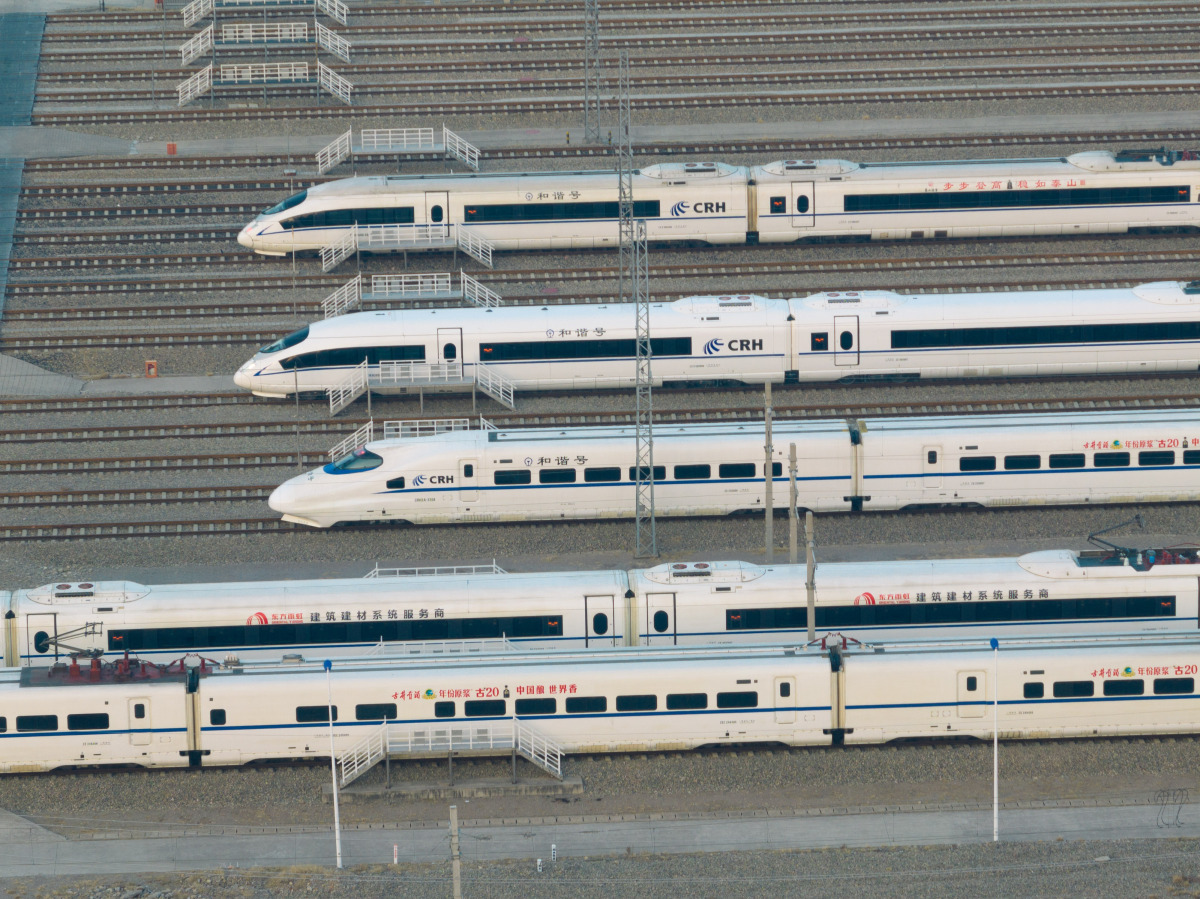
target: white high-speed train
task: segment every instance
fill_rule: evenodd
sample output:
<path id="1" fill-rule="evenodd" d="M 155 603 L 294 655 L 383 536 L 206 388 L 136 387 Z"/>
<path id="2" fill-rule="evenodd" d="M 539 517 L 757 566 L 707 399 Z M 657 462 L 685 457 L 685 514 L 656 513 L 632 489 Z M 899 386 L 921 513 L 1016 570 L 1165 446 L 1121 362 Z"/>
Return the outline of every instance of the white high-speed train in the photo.
<path id="1" fill-rule="evenodd" d="M 1147 283 L 1133 288 L 951 294 L 904 294 L 881 290 L 828 292 L 782 300 L 750 295 L 700 296 L 651 305 L 653 383 L 730 381 L 768 383 L 854 379 L 1023 376 L 1120 372 L 1196 371 L 1200 366 L 1200 281 Z M 261 349 L 234 374 L 235 384 L 264 397 L 337 387 L 364 360 L 374 369 L 459 362 L 468 381 L 480 365 L 512 382 L 516 390 L 624 388 L 635 384 L 636 320 L 633 304 L 400 310 L 354 313 L 314 323 Z"/>
<path id="2" fill-rule="evenodd" d="M 717 244 L 771 243 L 833 238 L 902 239 L 1115 233 L 1144 229 L 1195 229 L 1200 226 L 1200 159 L 1190 151 L 1162 150 L 1084 151 L 1067 157 L 863 164 L 841 160 L 787 160 L 749 168 L 713 162 L 655 164 L 633 175 L 634 217 L 645 221 L 648 241 Z M 500 250 L 616 247 L 619 242 L 618 176 L 614 171 L 354 177 L 313 186 L 264 211 L 240 232 L 237 242 L 262 254 L 276 255 L 317 250 L 340 240 L 355 226 L 428 243 L 431 235 L 462 226 Z"/>
<path id="3" fill-rule="evenodd" d="M 758 643 L 807 638 L 806 567 L 722 561 L 665 564 L 646 569 L 503 574 L 463 573 L 419 577 L 149 585 L 124 581 L 58 583 L 0 594 L 6 666 L 53 664 L 70 655 L 114 658 L 129 653 L 154 662 L 169 662 L 190 651 L 221 660 L 231 652 L 243 660 L 278 656 L 282 652 L 343 655 L 378 651 L 380 642 L 435 646 L 442 641 L 483 641 L 504 637 L 515 647 L 536 649 Z M 835 630 L 864 641 L 1020 634 L 1025 635 L 1197 631 L 1200 557 L 1192 547 L 1153 550 L 1040 551 L 1013 558 L 823 563 L 815 571 L 815 626 L 820 634 Z"/>
<path id="4" fill-rule="evenodd" d="M 486 728 L 499 754 L 507 752 L 504 731 L 518 725 L 571 753 L 647 751 L 749 743 L 826 746 L 920 739 L 1035 739 L 1199 732 L 1200 714 L 1196 683 L 1200 662 L 1200 637 L 1126 637 L 1103 640 L 1000 641 L 998 654 L 986 643 L 776 647 L 635 649 L 620 653 L 555 651 L 449 660 L 333 660 L 328 675 L 319 663 L 179 669 L 120 662 L 76 673 L 67 666 L 0 671 L 0 773 L 37 772 L 63 766 L 130 765 L 165 767 L 236 765 L 263 759 L 328 757 L 332 740 L 339 757 L 386 725 L 459 735 Z"/>
<path id="5" fill-rule="evenodd" d="M 889 510 L 923 507 L 1190 501 L 1200 499 L 1200 409 L 1185 409 L 776 422 L 772 431 L 774 508 L 788 508 L 789 444 L 797 444 L 798 507 L 818 512 Z M 632 426 L 451 431 L 431 436 L 370 442 L 322 468 L 289 479 L 273 491 L 268 503 L 287 520 L 318 527 L 353 521 L 406 521 L 414 524 L 633 517 L 637 450 Z M 656 513 L 660 516 L 724 515 L 764 509 L 764 427 L 760 422 L 655 426 L 653 473 Z"/>

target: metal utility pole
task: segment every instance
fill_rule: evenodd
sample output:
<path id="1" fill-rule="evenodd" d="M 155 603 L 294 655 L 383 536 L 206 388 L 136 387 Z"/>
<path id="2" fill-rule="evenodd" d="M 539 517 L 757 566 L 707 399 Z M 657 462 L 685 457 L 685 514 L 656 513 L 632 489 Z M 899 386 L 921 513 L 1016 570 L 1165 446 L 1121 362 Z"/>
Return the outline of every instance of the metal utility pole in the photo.
<path id="1" fill-rule="evenodd" d="M 599 0 L 585 0 L 584 75 L 584 145 L 595 145 L 600 143 L 600 123 L 599 119 L 601 82 L 600 75 L 599 18 Z"/>
<path id="2" fill-rule="evenodd" d="M 635 554 L 639 557 L 657 557 L 654 493 L 652 379 L 647 239 L 645 219 L 636 219 L 633 189 L 633 155 L 631 133 L 629 57 L 627 51 L 621 51 L 619 71 L 619 129 L 620 143 L 618 156 L 620 257 L 619 264 L 619 294 L 621 302 L 632 302 L 636 309 L 635 433 L 635 511 L 636 527 Z"/>

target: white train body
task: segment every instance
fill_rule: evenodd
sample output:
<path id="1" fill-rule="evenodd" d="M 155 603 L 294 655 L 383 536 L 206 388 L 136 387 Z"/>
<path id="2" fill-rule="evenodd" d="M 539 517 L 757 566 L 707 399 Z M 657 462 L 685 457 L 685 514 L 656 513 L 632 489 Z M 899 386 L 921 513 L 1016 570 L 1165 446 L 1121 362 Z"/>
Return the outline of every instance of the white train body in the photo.
<path id="1" fill-rule="evenodd" d="M 653 383 L 735 381 L 751 384 L 856 379 L 1025 376 L 1122 372 L 1196 371 L 1200 366 L 1200 283 L 1155 282 L 1128 289 L 1067 290 L 933 295 L 870 290 L 829 292 L 782 300 L 750 295 L 700 296 L 651 305 Z M 235 373 L 235 384 L 265 397 L 336 388 L 364 360 L 374 368 L 387 361 L 423 363 L 460 362 L 468 380 L 481 364 L 522 390 L 623 388 L 635 384 L 635 310 L 631 303 L 565 306 L 398 310 L 354 313 L 317 322 L 262 349 Z"/>
<path id="2" fill-rule="evenodd" d="M 64 667 L 0 671 L 0 773 L 33 772 L 68 766 L 128 764 L 156 767 L 236 765 L 263 759 L 329 757 L 331 732 L 337 754 L 343 755 L 387 724 L 399 731 L 468 733 L 487 728 L 496 742 L 517 722 L 569 753 L 678 750 L 714 745 L 755 743 L 822 746 L 918 739 L 989 739 L 993 733 L 993 702 L 998 704 L 1000 737 L 1011 739 L 1187 733 L 1200 731 L 1200 705 L 1196 691 L 1200 643 L 1194 636 L 1145 642 L 1129 637 L 1107 641 L 1002 642 L 998 656 L 984 643 L 866 646 L 862 648 L 642 649 L 619 653 L 548 652 L 448 660 L 335 661 L 329 673 L 313 664 L 161 673 L 136 664 L 130 672 L 98 669 L 95 682 Z"/>
<path id="3" fill-rule="evenodd" d="M 715 162 L 658 164 L 641 169 L 633 175 L 634 216 L 646 222 L 648 241 L 723 244 L 794 242 L 817 239 L 904 239 L 1114 233 L 1138 229 L 1193 229 L 1200 226 L 1200 162 L 1189 151 L 1087 151 L 1067 157 L 862 164 L 840 160 L 788 160 L 746 168 Z M 391 227 L 396 233 L 413 235 L 430 226 L 464 226 L 499 250 L 524 250 L 616 247 L 619 241 L 618 176 L 612 171 L 354 177 L 318 184 L 263 212 L 240 232 L 239 244 L 270 256 L 316 250 L 340 240 L 354 226 Z"/>
<path id="4" fill-rule="evenodd" d="M 220 660 L 231 653 L 246 661 L 297 652 L 309 658 L 379 651 L 379 643 L 438 648 L 444 642 L 504 639 L 517 648 L 546 649 L 715 644 L 739 645 L 807 639 L 806 567 L 732 562 L 667 563 L 650 569 L 230 583 L 148 585 L 126 582 L 52 584 L 4 594 L 5 666 L 53 664 L 73 651 L 115 659 L 127 653 L 161 664 L 191 652 Z M 814 597 L 817 633 L 839 632 L 863 641 L 1023 635 L 1196 632 L 1200 568 L 1195 550 L 1159 550 L 1137 558 L 1110 553 L 1055 550 L 1008 558 L 832 563 L 817 566 Z"/>
<path id="5" fill-rule="evenodd" d="M 796 443 L 798 507 L 818 512 L 889 510 L 917 507 L 1191 501 L 1200 498 L 1200 410 L 1180 410 L 863 419 L 859 421 L 776 421 L 773 431 L 774 507 L 787 508 L 789 444 Z M 632 427 L 588 427 L 502 431 L 455 431 L 432 436 L 371 442 L 334 463 L 285 481 L 268 501 L 287 520 L 322 528 L 348 521 L 407 521 L 415 524 L 464 522 L 619 518 L 633 515 L 636 452 Z M 654 427 L 655 507 L 659 516 L 712 516 L 764 509 L 763 425 L 733 422 Z"/>

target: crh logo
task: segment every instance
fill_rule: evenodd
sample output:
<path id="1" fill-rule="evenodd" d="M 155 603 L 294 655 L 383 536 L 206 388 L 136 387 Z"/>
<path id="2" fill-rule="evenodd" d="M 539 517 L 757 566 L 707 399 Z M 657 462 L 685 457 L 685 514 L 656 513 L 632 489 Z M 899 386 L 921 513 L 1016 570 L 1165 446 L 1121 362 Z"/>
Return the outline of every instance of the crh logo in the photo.
<path id="1" fill-rule="evenodd" d="M 268 619 L 264 612 L 256 612 L 249 616 L 246 622 L 249 625 L 268 625 Z"/>
<path id="2" fill-rule="evenodd" d="M 854 599 L 854 606 L 865 605 L 876 605 L 876 599 L 874 595 L 868 592 L 864 592 Z"/>
<path id="3" fill-rule="evenodd" d="M 711 355 L 719 353 L 725 343 L 720 339 L 712 339 L 705 344 L 703 351 L 705 355 Z"/>
<path id="4" fill-rule="evenodd" d="M 681 201 L 671 206 L 671 215 L 676 217 L 684 215 L 688 212 L 690 205 L 687 201 Z"/>
<path id="5" fill-rule="evenodd" d="M 427 483 L 431 485 L 437 484 L 440 485 L 449 485 L 454 483 L 454 475 L 434 475 L 430 476 L 422 475 L 418 475 L 413 480 L 413 486 L 418 487 Z"/>
<path id="6" fill-rule="evenodd" d="M 427 478 L 423 475 L 419 475 L 414 477 L 412 483 L 414 487 L 421 487 L 425 482 Z"/>

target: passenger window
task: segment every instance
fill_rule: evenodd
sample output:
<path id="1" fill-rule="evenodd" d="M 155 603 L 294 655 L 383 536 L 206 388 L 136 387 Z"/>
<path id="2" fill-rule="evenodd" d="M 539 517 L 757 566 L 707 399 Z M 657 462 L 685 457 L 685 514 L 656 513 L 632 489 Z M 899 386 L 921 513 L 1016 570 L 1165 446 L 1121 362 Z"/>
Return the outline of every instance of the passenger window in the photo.
<path id="1" fill-rule="evenodd" d="M 962 472 L 985 471 L 991 471 L 996 469 L 996 458 L 990 457 L 964 457 L 960 458 L 959 468 Z"/>
<path id="2" fill-rule="evenodd" d="M 222 709 L 210 709 L 210 724 L 216 726 L 222 726 L 226 724 L 226 710 Z"/>
<path id="3" fill-rule="evenodd" d="M 1193 449 L 1191 450 L 1184 450 L 1183 455 L 1183 464 L 1192 465 L 1200 464 L 1200 450 Z"/>
<path id="4" fill-rule="evenodd" d="M 577 476 L 577 471 L 573 468 L 567 468 L 563 469 L 543 469 L 539 471 L 539 483 L 548 484 L 571 483 L 576 482 Z"/>
<path id="5" fill-rule="evenodd" d="M 0 716 L 0 733 L 7 732 L 7 720 L 6 716 Z"/>
<path id="6" fill-rule="evenodd" d="M 373 704 L 358 704 L 355 708 L 356 720 L 388 720 L 397 718 L 397 705 L 393 703 L 377 703 Z"/>
<path id="7" fill-rule="evenodd" d="M 34 645 L 35 651 L 41 654 L 48 652 L 50 644 L 50 640 L 48 632 L 42 631 L 37 631 L 34 637 Z"/>
<path id="8" fill-rule="evenodd" d="M 502 486 L 521 485 L 530 484 L 532 479 L 530 470 L 525 469 L 520 470 L 498 470 L 493 473 L 494 484 Z"/>
<path id="9" fill-rule="evenodd" d="M 297 723 L 306 723 L 329 722 L 329 705 L 316 705 L 314 706 L 306 706 L 296 707 L 295 711 L 295 715 Z M 338 721 L 338 710 L 336 706 L 333 707 L 333 720 Z"/>
<path id="10" fill-rule="evenodd" d="M 1016 456 L 1006 456 L 1004 459 L 1004 466 L 1005 470 L 1033 470 L 1040 469 L 1041 465 L 1041 460 L 1040 455 L 1020 455 Z"/>
<path id="11" fill-rule="evenodd" d="M 1140 679 L 1123 679 L 1104 680 L 1103 693 L 1106 696 L 1144 695 L 1144 681 Z"/>
<path id="12" fill-rule="evenodd" d="M 1138 458 L 1138 464 L 1141 466 L 1166 466 L 1175 464 L 1175 452 L 1170 450 L 1165 451 L 1152 451 L 1140 452 Z"/>
<path id="13" fill-rule="evenodd" d="M 434 710 L 436 718 L 451 718 L 455 717 L 455 703 L 451 701 L 442 701 L 435 703 Z"/>
<path id="14" fill-rule="evenodd" d="M 779 197 L 770 197 L 770 210 L 771 214 L 786 214 L 786 198 L 781 196 Z"/>
<path id="15" fill-rule="evenodd" d="M 665 480 L 665 466 L 656 466 L 653 467 L 653 480 L 657 482 Z M 637 473 L 634 467 L 630 467 L 629 472 L 629 480 L 632 481 L 636 480 Z M 646 470 L 642 468 L 642 473 L 645 474 Z"/>
<path id="16" fill-rule="evenodd" d="M 839 339 L 839 343 L 842 350 L 849 350 L 853 348 L 854 342 L 854 336 L 852 331 L 844 331 L 840 333 Z"/>
<path id="17" fill-rule="evenodd" d="M 1194 692 L 1194 678 L 1156 678 L 1153 683 L 1153 690 L 1155 695 L 1190 694 Z"/>
<path id="18" fill-rule="evenodd" d="M 89 730 L 106 730 L 109 726 L 109 715 L 105 713 L 84 714 L 68 714 L 68 730 L 72 731 Z"/>
<path id="19" fill-rule="evenodd" d="M 808 196 L 802 196 L 797 198 L 796 205 L 796 212 L 801 214 L 809 212 L 810 202 Z"/>
<path id="20" fill-rule="evenodd" d="M 502 717 L 506 715 L 506 700 L 501 699 L 497 700 L 473 700 L 464 702 L 464 714 L 468 717 Z"/>
<path id="21" fill-rule="evenodd" d="M 811 351 L 816 352 L 823 352 L 829 350 L 829 337 L 828 332 L 815 332 L 811 334 Z"/>
<path id="22" fill-rule="evenodd" d="M 518 716 L 525 715 L 556 715 L 556 700 L 552 698 L 534 698 L 532 699 L 516 699 L 515 704 L 515 712 Z"/>
<path id="23" fill-rule="evenodd" d="M 28 715 L 16 717 L 16 731 L 21 732 L 46 732 L 58 730 L 58 715 Z"/>
<path id="24" fill-rule="evenodd" d="M 737 692 L 717 693 L 717 708 L 752 708 L 757 707 L 758 703 L 757 691 L 741 691 Z"/>
<path id="25" fill-rule="evenodd" d="M 585 468 L 584 473 L 584 481 L 588 483 L 613 482 L 618 482 L 621 478 L 619 467 L 605 467 L 603 468 Z"/>
<path id="26" fill-rule="evenodd" d="M 706 709 L 708 705 L 707 693 L 690 693 L 688 694 L 669 694 L 666 699 L 666 706 L 668 710 L 691 710 Z"/>
<path id="27" fill-rule="evenodd" d="M 602 713 L 607 711 L 607 698 L 602 696 L 596 697 L 570 697 L 565 700 L 566 713 L 570 714 L 591 713 Z"/>
<path id="28" fill-rule="evenodd" d="M 653 621 L 654 630 L 658 633 L 662 633 L 666 631 L 669 625 L 669 616 L 666 611 L 661 610 L 654 612 Z"/>
<path id="29" fill-rule="evenodd" d="M 433 223 L 441 223 L 444 217 L 443 208 L 439 205 L 434 205 L 430 210 L 430 218 Z"/>
<path id="30" fill-rule="evenodd" d="M 391 479 L 386 482 L 387 488 L 400 490 L 405 489 L 405 477 L 401 476 L 401 477 Z"/>
<path id="31" fill-rule="evenodd" d="M 1130 463 L 1130 454 L 1126 452 L 1106 452 L 1102 453 L 1095 453 L 1093 457 L 1093 465 L 1097 468 L 1120 467 L 1128 467 Z"/>
<path id="32" fill-rule="evenodd" d="M 616 708 L 618 712 L 641 711 L 653 711 L 657 709 L 657 696 L 650 694 L 643 695 L 632 695 L 618 696 L 616 699 Z"/>
<path id="33" fill-rule="evenodd" d="M 608 629 L 608 616 L 604 613 L 596 613 L 593 617 L 593 632 L 597 635 L 603 635 L 607 633 Z"/>
<path id="34" fill-rule="evenodd" d="M 706 479 L 711 476 L 711 466 L 706 464 L 693 464 L 689 465 L 678 465 L 674 467 L 674 478 L 678 480 L 691 480 Z"/>
<path id="35" fill-rule="evenodd" d="M 756 473 L 756 465 L 753 463 L 727 463 L 719 465 L 718 472 L 721 479 L 733 478 L 753 478 Z"/>
<path id="36" fill-rule="evenodd" d="M 1024 690 L 1023 694 L 1025 699 L 1039 699 L 1044 697 L 1044 684 L 1039 682 L 1024 683 Z"/>
<path id="37" fill-rule="evenodd" d="M 1053 685 L 1053 694 L 1055 698 L 1090 697 L 1094 695 L 1094 683 L 1091 681 L 1077 681 L 1075 682 L 1055 682 Z"/>
<path id="38" fill-rule="evenodd" d="M 1085 455 L 1081 453 L 1071 453 L 1069 454 L 1052 454 L 1049 458 L 1049 469 L 1073 469 L 1085 467 Z"/>

